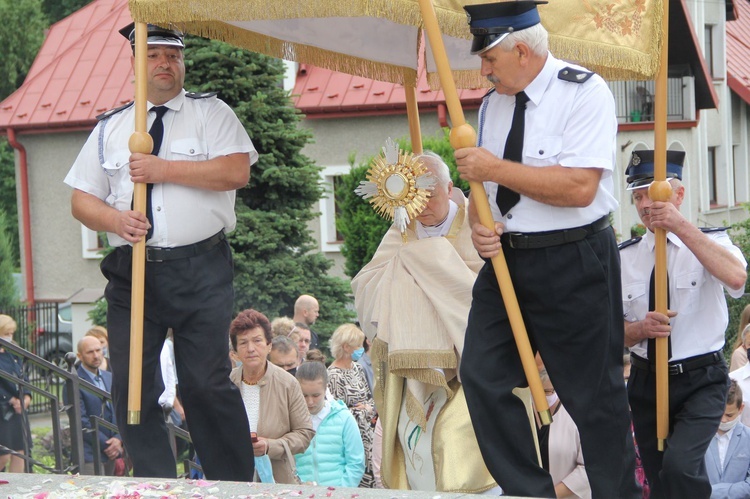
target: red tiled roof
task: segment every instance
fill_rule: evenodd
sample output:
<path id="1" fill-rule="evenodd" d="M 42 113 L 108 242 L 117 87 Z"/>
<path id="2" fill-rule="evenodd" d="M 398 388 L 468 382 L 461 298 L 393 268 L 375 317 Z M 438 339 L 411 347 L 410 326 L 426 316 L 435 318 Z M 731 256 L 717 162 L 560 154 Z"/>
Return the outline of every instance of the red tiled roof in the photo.
<path id="1" fill-rule="evenodd" d="M 293 96 L 295 106 L 309 117 L 324 117 L 339 116 L 343 113 L 361 112 L 382 113 L 391 110 L 405 110 L 405 89 L 400 85 L 366 79 L 307 65 L 301 65 L 297 75 Z M 417 84 L 417 102 L 420 109 L 434 108 L 445 101 L 443 92 L 430 90 L 423 67 L 421 67 Z M 477 107 L 488 88 L 459 90 L 459 97 L 464 107 Z"/>
<path id="2" fill-rule="evenodd" d="M 118 34 L 117 30 L 132 21 L 126 0 L 96 0 L 72 15 L 53 25 L 36 58 L 23 85 L 0 104 L 0 130 L 7 128 L 25 129 L 32 128 L 44 129 L 62 127 L 90 126 L 101 112 L 131 100 L 133 96 L 131 54 L 127 41 Z"/>
<path id="3" fill-rule="evenodd" d="M 54 128 L 92 127 L 98 114 L 132 100 L 134 93 L 130 48 L 126 40 L 117 33 L 118 29 L 132 22 L 127 0 L 97 0 L 52 26 L 22 86 L 0 104 L 0 133 L 8 128 L 46 130 Z M 369 112 L 404 112 L 405 106 L 404 88 L 399 85 L 376 81 L 303 65 L 293 92 L 296 96 L 294 103 L 308 115 L 327 115 Z M 444 100 L 442 92 L 430 91 L 422 73 L 418 86 L 418 103 L 423 107 L 434 107 Z M 469 106 L 478 104 L 486 90 L 461 90 L 461 96 Z"/>
<path id="4" fill-rule="evenodd" d="M 737 14 L 737 19 L 726 23 L 727 77 L 729 87 L 743 99 L 746 103 L 750 104 L 750 2 L 746 0 L 739 0 L 733 3 Z"/>

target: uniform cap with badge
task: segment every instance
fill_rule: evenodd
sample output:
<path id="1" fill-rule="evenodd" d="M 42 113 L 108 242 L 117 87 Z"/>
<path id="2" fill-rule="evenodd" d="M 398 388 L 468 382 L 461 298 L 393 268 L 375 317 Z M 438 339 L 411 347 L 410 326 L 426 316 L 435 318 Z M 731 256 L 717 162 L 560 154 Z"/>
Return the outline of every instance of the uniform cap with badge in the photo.
<path id="1" fill-rule="evenodd" d="M 471 55 L 479 55 L 493 48 L 511 33 L 531 27 L 541 22 L 537 5 L 549 3 L 543 0 L 537 0 L 525 1 L 510 1 L 464 6 L 466 11 L 471 32 L 474 36 L 471 48 Z"/>
<path id="2" fill-rule="evenodd" d="M 633 152 L 626 170 L 627 180 L 627 190 L 632 190 L 649 186 L 654 180 L 654 150 L 639 150 Z M 682 172 L 685 155 L 685 151 L 668 150 L 666 158 L 667 164 L 667 168 L 666 179 L 676 178 L 681 181 L 682 177 Z"/>
<path id="3" fill-rule="evenodd" d="M 160 45 L 184 48 L 183 33 L 176 29 L 165 28 L 151 24 L 147 24 L 147 45 Z M 134 51 L 135 41 L 135 21 L 118 30 L 121 35 L 130 41 L 131 46 Z"/>

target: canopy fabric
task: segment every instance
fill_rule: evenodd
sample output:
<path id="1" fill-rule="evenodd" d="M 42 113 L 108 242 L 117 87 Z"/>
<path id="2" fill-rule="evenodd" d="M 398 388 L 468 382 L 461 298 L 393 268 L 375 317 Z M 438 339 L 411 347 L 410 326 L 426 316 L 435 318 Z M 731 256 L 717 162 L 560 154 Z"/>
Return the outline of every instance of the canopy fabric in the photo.
<path id="1" fill-rule="evenodd" d="M 187 33 L 218 39 L 255 52 L 382 81 L 415 85 L 420 58 L 424 57 L 431 88 L 439 85 L 429 42 L 423 43 L 421 14 L 418 0 L 286 0 L 269 2 L 265 0 L 128 0 L 131 13 L 136 21 L 162 25 L 175 25 Z M 579 63 L 610 79 L 651 79 L 657 72 L 661 34 L 662 0 L 624 0 L 614 3 L 609 0 L 555 0 L 539 8 L 543 23 L 550 33 L 550 49 L 558 57 Z M 432 0 L 457 88 L 476 88 L 489 85 L 479 73 L 479 58 L 470 54 L 471 37 L 463 4 L 486 3 L 487 0 Z"/>

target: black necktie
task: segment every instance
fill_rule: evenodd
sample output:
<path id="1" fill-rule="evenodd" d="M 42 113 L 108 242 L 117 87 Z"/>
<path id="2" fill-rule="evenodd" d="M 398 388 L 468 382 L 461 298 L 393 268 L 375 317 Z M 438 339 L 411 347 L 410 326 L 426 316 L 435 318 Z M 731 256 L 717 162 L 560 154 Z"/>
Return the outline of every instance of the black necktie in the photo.
<path id="1" fill-rule="evenodd" d="M 517 162 L 522 162 L 522 155 L 523 149 L 526 105 L 529 100 L 528 96 L 523 91 L 515 95 L 516 101 L 512 122 L 506 141 L 504 152 L 504 159 Z M 503 216 L 520 200 L 520 195 L 514 191 L 502 185 L 498 185 L 498 189 L 496 197 L 496 202 L 500 211 Z"/>
<path id="2" fill-rule="evenodd" d="M 649 311 L 655 311 L 655 265 L 650 276 L 649 295 Z M 650 338 L 647 342 L 647 354 L 649 362 L 653 364 L 656 360 L 656 338 Z M 668 358 L 672 358 L 671 343 L 671 336 L 667 337 L 668 345 Z M 667 274 L 667 308 L 669 308 L 669 278 Z"/>
<path id="3" fill-rule="evenodd" d="M 169 108 L 165 106 L 154 106 L 151 110 L 155 112 L 156 117 L 150 128 L 148 133 L 150 134 L 153 140 L 153 148 L 151 154 L 154 155 L 158 155 L 163 138 L 164 132 L 164 127 L 162 118 Z M 147 217 L 151 226 L 148 231 L 146 240 L 150 239 L 153 234 L 153 228 L 154 224 L 153 219 L 151 193 L 152 195 L 153 184 L 149 183 L 147 185 L 147 204 L 146 211 Z"/>

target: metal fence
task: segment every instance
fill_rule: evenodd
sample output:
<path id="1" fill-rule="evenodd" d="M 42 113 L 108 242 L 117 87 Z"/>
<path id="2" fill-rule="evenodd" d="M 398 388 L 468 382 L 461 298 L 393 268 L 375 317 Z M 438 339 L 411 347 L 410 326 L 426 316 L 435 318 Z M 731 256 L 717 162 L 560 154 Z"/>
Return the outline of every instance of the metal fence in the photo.
<path id="1" fill-rule="evenodd" d="M 117 428 L 106 420 L 96 416 L 89 418 L 92 424 L 90 428 L 82 427 L 80 396 L 81 390 L 91 393 L 101 399 L 103 405 L 112 403 L 111 395 L 86 380 L 81 380 L 75 371 L 75 355 L 71 353 L 65 356 L 62 362 L 64 367 L 50 362 L 19 345 L 7 342 L 0 337 L 0 348 L 19 358 L 23 364 L 25 376 L 23 380 L 0 369 L 0 378 L 9 380 L 19 386 L 20 397 L 23 401 L 24 394 L 30 394 L 38 412 L 49 414 L 52 427 L 52 452 L 54 459 L 54 465 L 45 464 L 33 457 L 30 439 L 24 438 L 24 454 L 13 452 L 21 449 L 9 449 L 0 447 L 24 459 L 27 472 L 34 472 L 35 468 L 56 474 L 75 473 L 79 472 L 84 461 L 83 438 L 88 433 L 98 433 L 99 426 L 116 430 Z M 167 422 L 173 451 L 177 448 L 177 439 L 192 443 L 189 433 Z M 103 469 L 100 462 L 99 439 L 93 437 L 94 452 L 93 453 L 95 474 L 102 474 Z M 188 458 L 184 463 L 184 475 L 193 470 L 201 470 L 200 466 Z M 31 407 L 20 414 L 25 420 L 24 431 L 29 432 L 28 417 Z M 68 426 L 64 428 L 61 419 L 62 414 L 67 414 Z"/>
<path id="2" fill-rule="evenodd" d="M 654 103 L 655 81 L 610 81 L 609 85 L 615 98 L 617 118 L 619 122 L 654 122 Z M 668 120 L 686 120 L 691 118 L 684 106 L 685 94 L 686 90 L 682 78 L 668 78 L 668 89 L 667 116 Z"/>

